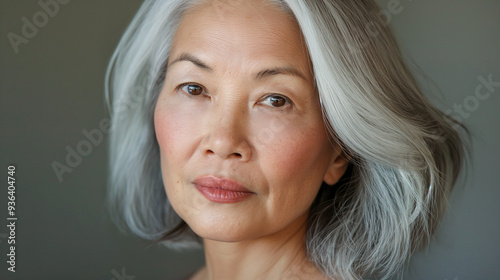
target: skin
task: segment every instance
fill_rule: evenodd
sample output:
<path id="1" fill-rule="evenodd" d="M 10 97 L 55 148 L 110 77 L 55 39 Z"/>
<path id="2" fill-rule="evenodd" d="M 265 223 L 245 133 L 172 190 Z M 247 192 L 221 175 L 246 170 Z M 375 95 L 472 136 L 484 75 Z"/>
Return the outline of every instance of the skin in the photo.
<path id="1" fill-rule="evenodd" d="M 229 6 L 226 13 L 221 14 L 221 7 L 210 2 L 192 7 L 184 16 L 175 36 L 167 65 L 166 78 L 155 109 L 154 121 L 157 138 L 160 147 L 162 172 L 166 193 L 175 211 L 204 241 L 206 265 L 191 279 L 324 279 L 321 272 L 307 260 L 304 242 L 309 209 L 323 181 L 331 185 L 335 184 L 344 173 L 348 164 L 337 145 L 331 143 L 323 121 L 318 97 L 313 85 L 314 78 L 299 26 L 290 16 L 260 0 L 239 2 L 238 6 Z M 228 204 L 208 201 L 195 187 L 193 181 L 202 175 L 212 175 L 237 181 L 254 193 L 242 201 Z M 281 67 L 290 71 L 275 71 Z"/>

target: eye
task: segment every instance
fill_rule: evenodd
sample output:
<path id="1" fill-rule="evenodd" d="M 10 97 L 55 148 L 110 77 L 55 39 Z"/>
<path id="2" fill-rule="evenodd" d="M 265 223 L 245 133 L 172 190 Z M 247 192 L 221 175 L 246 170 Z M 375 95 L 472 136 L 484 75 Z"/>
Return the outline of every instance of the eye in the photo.
<path id="1" fill-rule="evenodd" d="M 264 97 L 262 103 L 263 103 L 272 107 L 283 107 L 287 105 L 291 104 L 291 103 L 290 99 L 284 96 L 275 94 L 274 94 Z"/>
<path id="2" fill-rule="evenodd" d="M 196 96 L 204 94 L 204 90 L 203 86 L 196 84 L 190 83 L 188 84 L 183 84 L 179 86 L 180 89 L 186 93 L 190 95 Z"/>

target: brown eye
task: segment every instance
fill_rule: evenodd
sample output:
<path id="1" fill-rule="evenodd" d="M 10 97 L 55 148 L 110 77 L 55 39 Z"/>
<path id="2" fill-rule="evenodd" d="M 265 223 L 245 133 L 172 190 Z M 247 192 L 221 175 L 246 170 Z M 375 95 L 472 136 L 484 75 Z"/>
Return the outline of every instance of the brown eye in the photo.
<path id="1" fill-rule="evenodd" d="M 289 99 L 283 96 L 279 95 L 270 95 L 264 99 L 263 103 L 269 105 L 273 107 L 282 107 L 286 105 L 288 104 L 286 103 L 290 103 Z"/>
<path id="2" fill-rule="evenodd" d="M 195 95 L 195 96 L 203 94 L 204 89 L 203 88 L 202 86 L 194 84 L 185 84 L 187 85 L 183 85 L 181 88 L 183 91 L 191 95 Z"/>
<path id="3" fill-rule="evenodd" d="M 270 102 L 272 106 L 276 107 L 280 107 L 285 105 L 286 104 L 286 100 L 282 97 L 278 96 L 272 96 L 274 97 L 270 97 Z"/>

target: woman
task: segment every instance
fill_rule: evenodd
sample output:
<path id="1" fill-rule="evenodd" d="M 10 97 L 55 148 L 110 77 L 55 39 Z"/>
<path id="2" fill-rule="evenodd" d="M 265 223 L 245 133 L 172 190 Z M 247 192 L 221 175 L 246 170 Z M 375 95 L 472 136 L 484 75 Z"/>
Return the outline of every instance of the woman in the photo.
<path id="1" fill-rule="evenodd" d="M 111 164 L 110 205 L 119 222 L 139 236 L 173 247 L 190 247 L 204 244 L 206 263 L 191 279 L 358 279 L 372 277 L 385 279 L 398 272 L 415 250 L 425 246 L 436 227 L 463 162 L 464 144 L 453 126 L 455 122 L 427 102 L 405 64 L 383 18 L 372 1 L 307 0 L 254 0 L 248 1 L 150 0 L 145 2 L 124 35 L 112 59 L 108 73 L 109 93 L 113 99 L 113 128 L 111 142 Z"/>

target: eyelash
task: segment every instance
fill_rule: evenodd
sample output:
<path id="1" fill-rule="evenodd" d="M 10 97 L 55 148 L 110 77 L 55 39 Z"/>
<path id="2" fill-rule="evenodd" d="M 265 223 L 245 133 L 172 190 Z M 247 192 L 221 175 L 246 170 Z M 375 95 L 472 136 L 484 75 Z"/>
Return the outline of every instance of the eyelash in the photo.
<path id="1" fill-rule="evenodd" d="M 186 94 L 190 96 L 198 96 L 203 95 L 207 96 L 205 88 L 203 86 L 196 83 L 185 83 L 178 85 L 175 90 L 181 90 Z M 276 97 L 282 98 L 285 100 L 285 104 L 282 106 L 276 106 L 268 105 L 269 107 L 278 108 L 285 108 L 289 106 L 293 105 L 293 103 L 289 98 L 285 96 L 280 94 L 273 93 L 271 94 L 266 95 L 258 100 L 260 101 L 258 102 L 262 102 L 269 99 L 269 98 Z M 195 94 L 191 94 L 184 90 L 182 89 L 187 86 L 197 86 L 201 88 L 203 92 L 197 95 Z"/>

